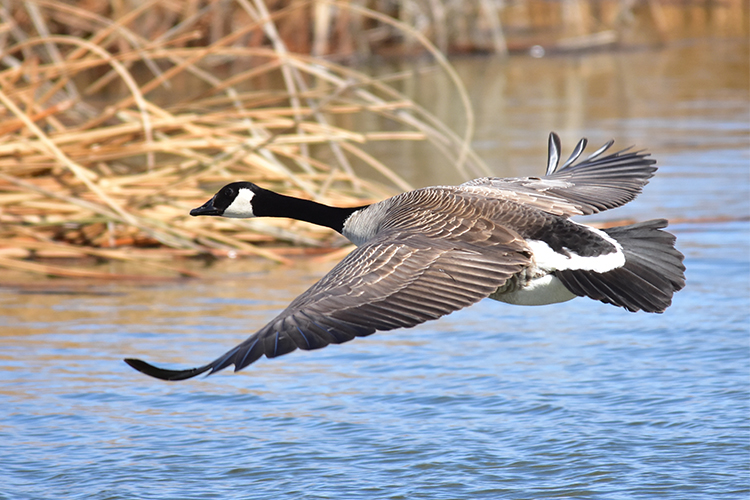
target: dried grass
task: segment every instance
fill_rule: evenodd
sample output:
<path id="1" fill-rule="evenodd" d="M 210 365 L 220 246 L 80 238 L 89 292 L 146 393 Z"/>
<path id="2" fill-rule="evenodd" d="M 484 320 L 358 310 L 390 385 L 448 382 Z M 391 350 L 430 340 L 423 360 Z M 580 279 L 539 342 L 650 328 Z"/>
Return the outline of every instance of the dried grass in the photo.
<path id="1" fill-rule="evenodd" d="M 389 2 L 390 12 L 375 12 L 364 5 L 379 6 L 379 2 L 232 0 L 171 2 L 152 0 L 136 3 L 105 0 L 67 3 L 50 0 L 13 0 L 0 7 L 0 267 L 61 276 L 112 277 L 108 274 L 28 260 L 39 258 L 78 257 L 141 262 L 144 270 L 191 277 L 195 272 L 176 266 L 173 259 L 203 255 L 255 255 L 278 262 L 289 262 L 289 243 L 327 250 L 341 243 L 328 231 L 292 221 L 269 219 L 230 222 L 219 218 L 192 219 L 186 214 L 226 182 L 244 178 L 286 193 L 339 205 L 360 205 L 391 194 L 391 189 L 354 174 L 368 168 L 399 190 L 412 189 L 404 179 L 366 151 L 365 144 L 376 141 L 429 141 L 467 177 L 485 174 L 487 169 L 468 147 L 474 120 L 464 88 L 442 53 L 446 51 L 483 50 L 500 53 L 556 36 L 555 47 L 578 49 L 611 41 L 629 6 L 615 0 L 496 2 Z M 363 58 L 376 51 L 387 52 L 394 44 L 400 51 L 429 53 L 450 78 L 464 106 L 466 129 L 460 135 L 399 93 L 391 84 L 400 74 L 377 79 L 332 61 Z M 666 39 L 682 17 L 673 13 L 674 4 L 653 0 L 638 5 L 656 27 L 657 38 Z M 741 0 L 728 0 L 719 5 L 712 22 L 735 31 L 747 8 Z M 354 115 L 375 115 L 378 129 L 359 130 Z M 507 41 L 505 36 L 515 31 L 534 36 Z"/>
<path id="2" fill-rule="evenodd" d="M 475 174 L 484 172 L 483 164 L 467 153 L 470 131 L 462 139 L 382 81 L 326 60 L 289 52 L 274 23 L 296 12 L 304 2 L 268 14 L 262 1 L 237 1 L 232 7 L 243 14 L 245 22 L 205 45 L 188 43 L 205 37 L 199 26 L 210 26 L 212 11 L 229 3 L 215 2 L 144 36 L 141 27 L 152 20 L 154 9 L 166 13 L 177 4 L 152 0 L 129 12 L 107 18 L 72 5 L 45 1 L 17 2 L 17 12 L 0 11 L 8 47 L 0 55 L 0 131 L 0 266 L 62 276 L 97 276 L 93 272 L 27 262 L 28 257 L 84 256 L 155 263 L 156 256 L 256 255 L 279 262 L 288 262 L 281 243 L 298 243 L 313 247 L 335 247 L 330 232 L 292 221 L 269 219 L 232 222 L 218 218 L 190 218 L 187 211 L 205 201 L 220 185 L 242 178 L 269 188 L 338 205 L 360 205 L 390 194 L 389 189 L 356 176 L 353 165 L 369 166 L 399 189 L 412 188 L 399 175 L 368 154 L 362 147 L 366 142 L 432 140 L 461 168 Z M 348 130 L 347 114 L 376 114 L 383 130 Z M 264 37 L 266 46 L 246 47 L 240 42 L 245 37 Z M 180 275 L 193 274 L 163 262 L 158 267 Z M 378 16 L 366 9 L 356 8 L 357 16 Z M 439 61 L 450 75 L 452 71 L 444 59 Z M 454 74 L 459 95 L 466 96 Z M 54 32 L 83 33 L 87 38 Z M 438 54 L 427 40 L 424 46 Z"/>

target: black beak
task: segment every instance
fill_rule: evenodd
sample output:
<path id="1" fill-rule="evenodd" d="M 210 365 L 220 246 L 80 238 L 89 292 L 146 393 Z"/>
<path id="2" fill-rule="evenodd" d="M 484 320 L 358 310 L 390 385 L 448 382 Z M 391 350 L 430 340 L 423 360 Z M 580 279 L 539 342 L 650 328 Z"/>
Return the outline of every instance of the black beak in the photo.
<path id="1" fill-rule="evenodd" d="M 209 216 L 219 216 L 223 213 L 213 205 L 214 197 L 201 206 L 191 210 L 190 213 L 191 216 L 202 216 L 200 215 Z"/>

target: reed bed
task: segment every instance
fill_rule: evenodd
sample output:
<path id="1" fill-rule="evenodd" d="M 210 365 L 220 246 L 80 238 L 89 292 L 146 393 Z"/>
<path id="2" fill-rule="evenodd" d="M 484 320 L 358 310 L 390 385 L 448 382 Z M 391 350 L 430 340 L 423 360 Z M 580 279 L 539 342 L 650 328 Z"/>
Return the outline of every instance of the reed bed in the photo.
<path id="1" fill-rule="evenodd" d="M 203 203 L 218 187 L 233 180 L 248 179 L 281 192 L 344 206 L 365 204 L 411 186 L 367 152 L 364 146 L 374 141 L 431 141 L 468 174 L 481 174 L 487 170 L 468 150 L 469 132 L 460 137 L 386 83 L 330 61 L 289 51 L 275 24 L 300 9 L 298 2 L 269 14 L 262 0 L 232 3 L 235 26 L 224 35 L 205 38 L 216 17 L 212 9 L 225 8 L 231 2 L 215 2 L 177 15 L 173 2 L 145 1 L 132 11 L 103 14 L 53 1 L 16 2 L 14 11 L 0 8 L 5 47 L 0 57 L 0 267 L 61 276 L 97 277 L 99 273 L 29 258 L 80 257 L 141 262 L 179 276 L 195 273 L 173 265 L 176 257 L 257 255 L 277 262 L 289 262 L 289 243 L 328 250 L 344 244 L 327 231 L 292 221 L 269 219 L 231 222 L 220 218 L 189 218 L 188 210 Z M 376 130 L 354 130 L 352 115 L 374 114 Z M 431 44 L 416 34 L 417 40 L 434 53 L 449 75 L 453 71 Z M 369 182 L 354 172 L 370 168 L 384 183 Z M 264 39 L 262 46 L 247 46 L 247 37 Z M 457 95 L 466 96 L 456 75 Z"/>
<path id="2" fill-rule="evenodd" d="M 180 258 L 254 255 L 282 263 L 301 251 L 339 258 L 344 242 L 327 231 L 294 221 L 267 219 L 232 222 L 218 218 L 191 219 L 187 213 L 227 182 L 244 178 L 285 193 L 339 205 L 360 205 L 411 187 L 394 171 L 367 153 L 367 145 L 377 141 L 429 141 L 466 177 L 484 175 L 488 170 L 469 148 L 474 121 L 466 92 L 443 52 L 525 50 L 545 39 L 557 49 L 581 49 L 609 41 L 627 13 L 644 8 L 663 39 L 674 24 L 670 2 L 627 3 L 599 0 L 500 2 L 378 2 L 225 0 L 172 2 L 151 0 L 136 3 L 101 0 L 67 3 L 51 0 L 12 1 L 0 3 L 0 268 L 58 276 L 96 278 L 114 275 L 48 260 L 66 258 L 134 262 L 149 275 L 192 276 L 195 272 L 178 263 Z M 377 79 L 339 63 L 395 51 L 429 54 L 450 78 L 463 105 L 465 129 L 458 134 L 401 94 L 392 85 L 400 74 Z M 714 16 L 732 29 L 746 8 L 740 0 L 711 4 L 731 15 Z M 355 119 L 370 114 L 374 120 Z"/>

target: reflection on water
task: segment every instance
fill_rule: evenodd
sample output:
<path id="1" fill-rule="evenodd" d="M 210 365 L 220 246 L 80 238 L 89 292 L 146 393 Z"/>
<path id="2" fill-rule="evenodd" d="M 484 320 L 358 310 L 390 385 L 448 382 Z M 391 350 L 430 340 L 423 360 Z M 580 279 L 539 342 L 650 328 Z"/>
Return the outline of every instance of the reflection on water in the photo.
<path id="1" fill-rule="evenodd" d="M 480 58 L 456 61 L 477 106 L 476 148 L 498 175 L 537 174 L 543 169 L 547 132 L 557 129 L 569 149 L 582 134 L 597 144 L 613 137 L 623 146 L 635 143 L 654 152 L 662 169 L 637 202 L 598 218 L 668 216 L 686 259 L 688 284 L 664 315 L 632 314 L 583 299 L 541 308 L 521 308 L 489 301 L 414 329 L 379 334 L 340 346 L 261 361 L 244 371 L 172 384 L 145 378 L 120 361 L 127 355 L 184 367 L 211 360 L 267 320 L 330 267 L 312 264 L 291 269 L 244 261 L 224 261 L 208 272 L 213 278 L 148 285 L 69 282 L 5 283 L 0 293 L 0 498 L 553 498 L 740 498 L 748 496 L 748 335 L 750 303 L 750 181 L 748 177 L 748 52 L 746 47 L 722 42 L 650 51 L 541 59 L 512 58 L 507 66 Z M 415 186 L 462 180 L 414 144 L 386 152 Z M 424 78 L 415 94 L 445 117 L 457 113 L 446 86 Z"/>

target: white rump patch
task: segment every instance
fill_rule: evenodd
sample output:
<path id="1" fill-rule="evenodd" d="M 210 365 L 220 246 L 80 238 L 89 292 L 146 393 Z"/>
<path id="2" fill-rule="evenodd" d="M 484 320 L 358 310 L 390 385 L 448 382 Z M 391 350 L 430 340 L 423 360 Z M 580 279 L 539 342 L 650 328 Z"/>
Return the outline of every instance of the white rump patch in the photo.
<path id="1" fill-rule="evenodd" d="M 616 250 L 610 253 L 596 256 L 581 256 L 566 248 L 570 256 L 555 252 L 546 242 L 535 240 L 526 240 L 527 244 L 532 250 L 536 266 L 540 269 L 550 272 L 557 270 L 583 270 L 604 273 L 623 266 L 625 262 L 625 257 L 620 244 L 604 232 L 588 226 L 583 226 L 614 246 Z"/>
<path id="2" fill-rule="evenodd" d="M 253 214 L 252 200 L 255 194 L 251 189 L 245 188 L 241 188 L 238 192 L 231 204 L 227 207 L 222 215 L 223 217 L 234 218 L 251 218 L 256 216 Z"/>

